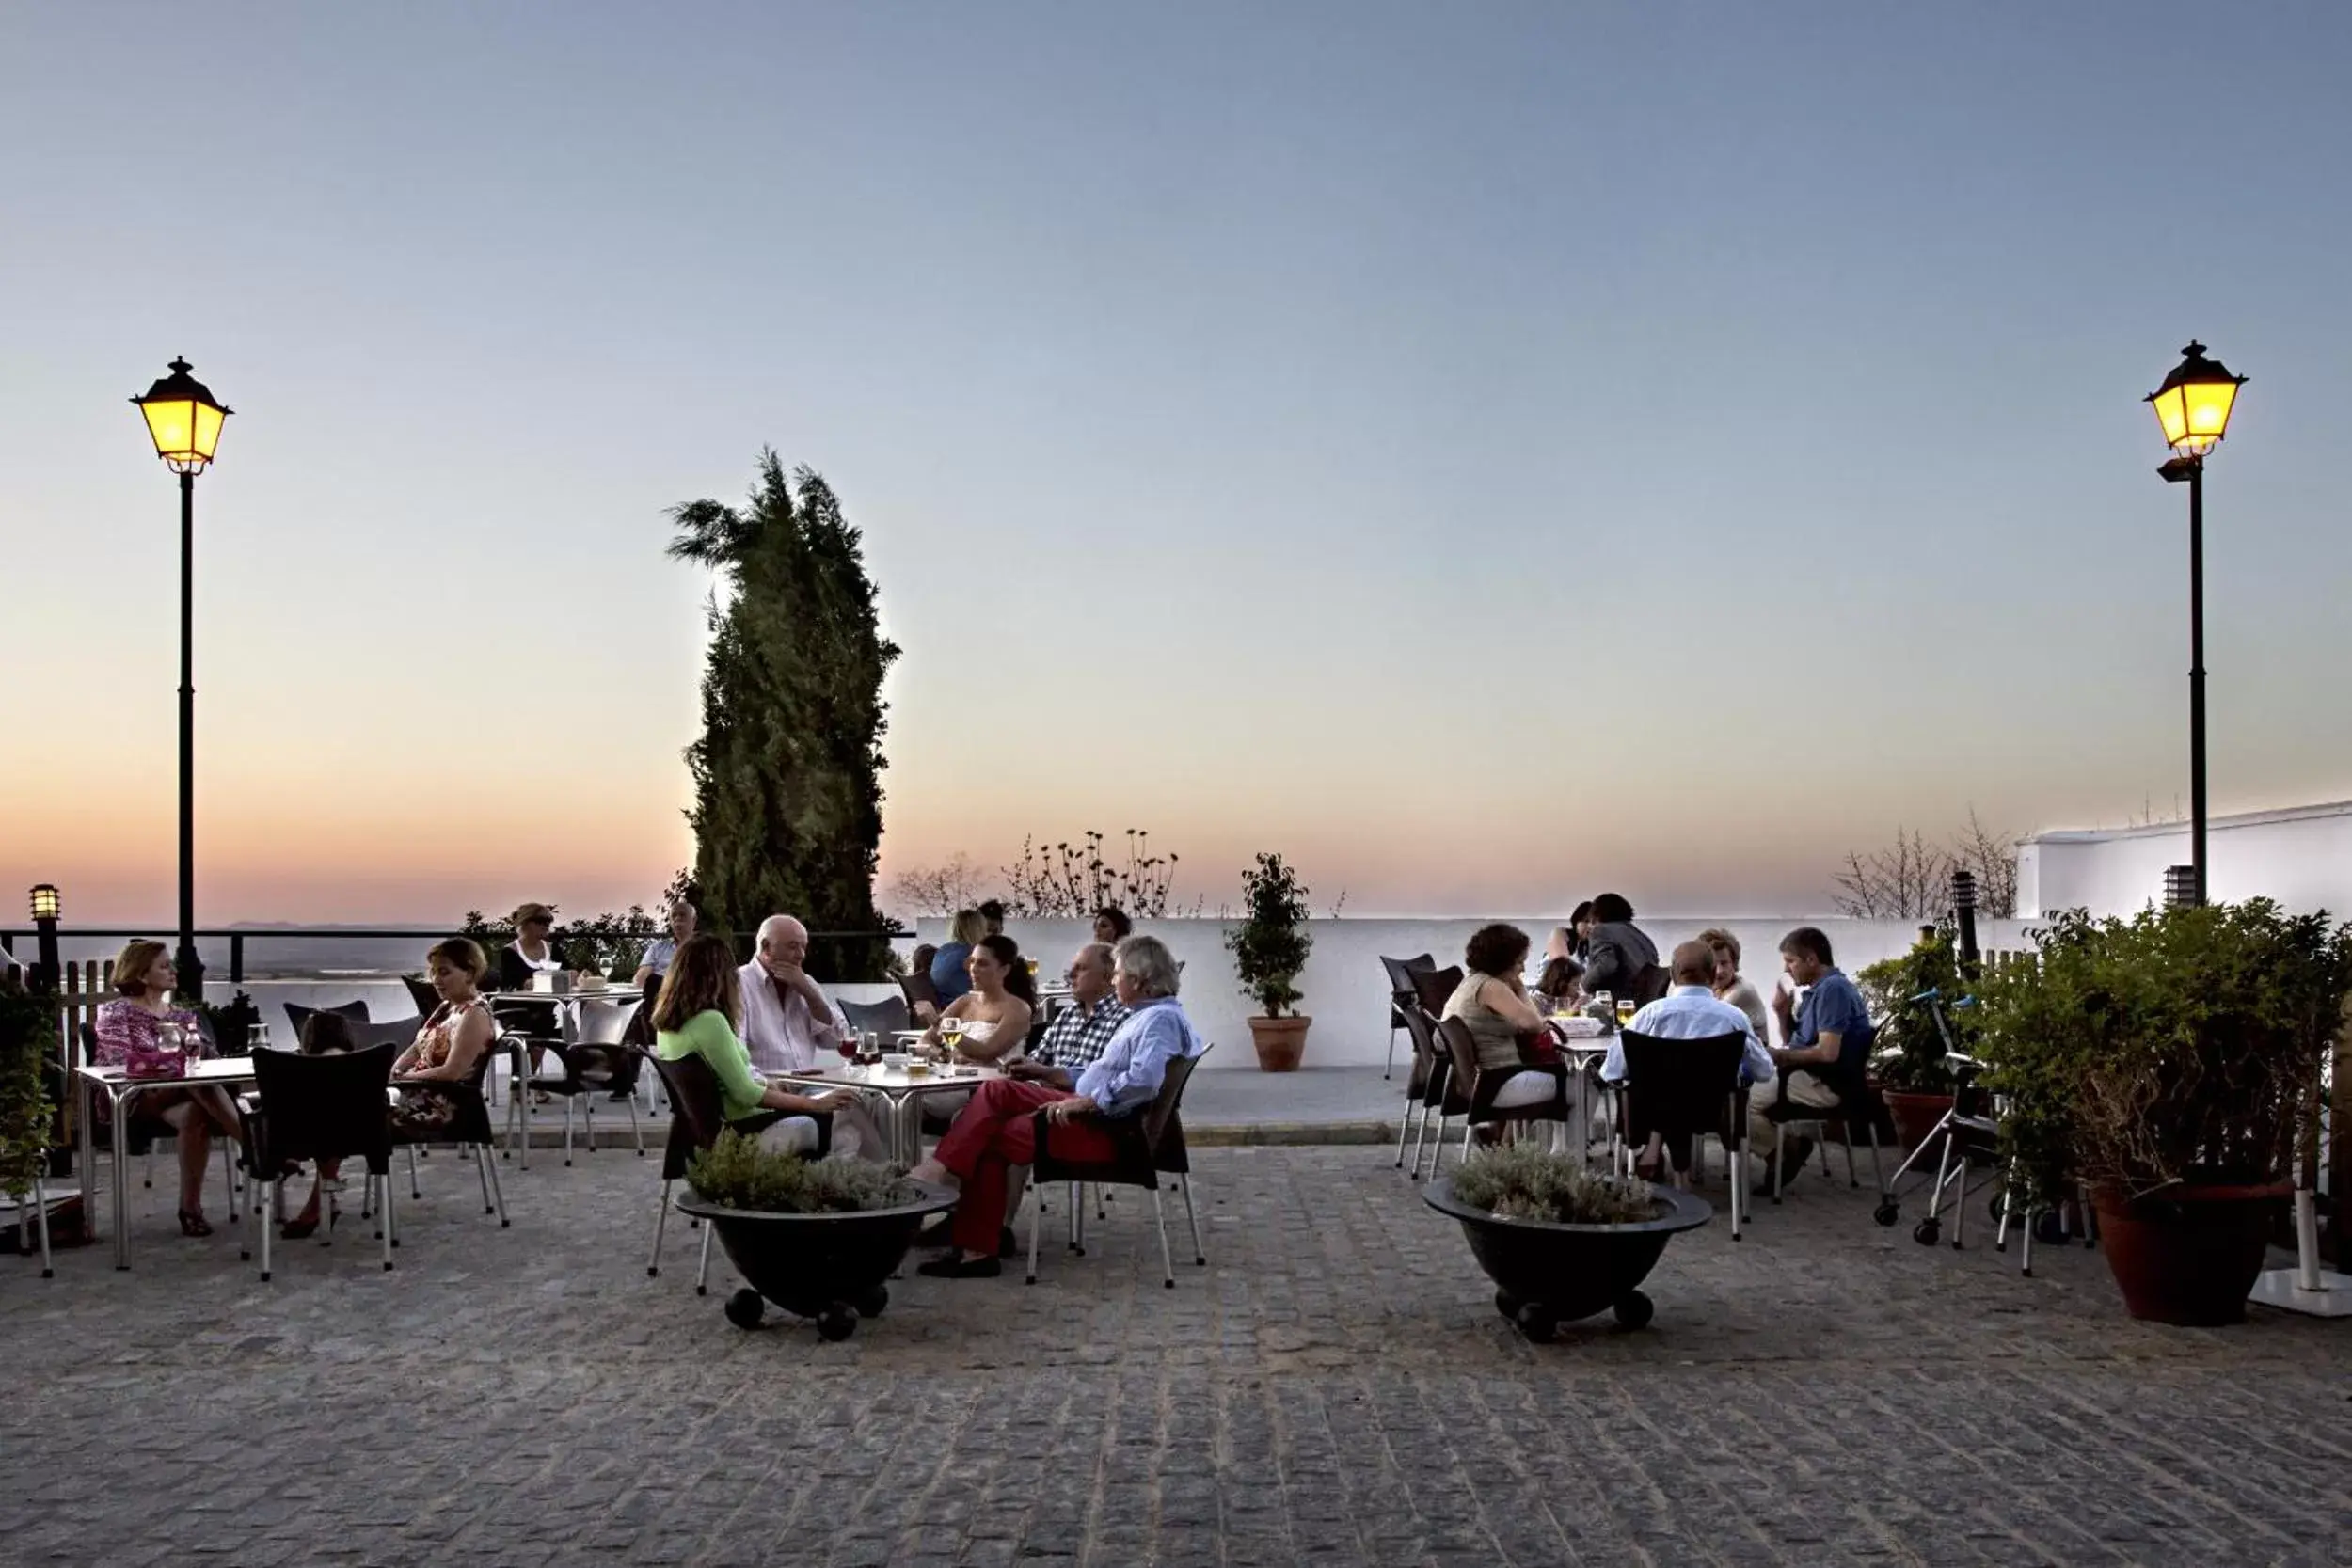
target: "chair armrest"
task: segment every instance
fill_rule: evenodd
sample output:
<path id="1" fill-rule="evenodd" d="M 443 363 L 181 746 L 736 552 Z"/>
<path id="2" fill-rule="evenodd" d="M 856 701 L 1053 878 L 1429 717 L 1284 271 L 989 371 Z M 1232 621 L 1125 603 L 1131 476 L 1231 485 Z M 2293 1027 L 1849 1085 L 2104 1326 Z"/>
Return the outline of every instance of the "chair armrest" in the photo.
<path id="1" fill-rule="evenodd" d="M 1539 1071 L 1554 1079 L 1556 1093 L 1565 1096 L 1566 1072 L 1565 1063 L 1546 1064 L 1523 1063 L 1507 1068 L 1491 1069 L 1482 1068 L 1477 1070 L 1470 1091 L 1470 1105 L 1473 1116 L 1493 1110 L 1492 1101 L 1510 1080 L 1523 1073 Z"/>

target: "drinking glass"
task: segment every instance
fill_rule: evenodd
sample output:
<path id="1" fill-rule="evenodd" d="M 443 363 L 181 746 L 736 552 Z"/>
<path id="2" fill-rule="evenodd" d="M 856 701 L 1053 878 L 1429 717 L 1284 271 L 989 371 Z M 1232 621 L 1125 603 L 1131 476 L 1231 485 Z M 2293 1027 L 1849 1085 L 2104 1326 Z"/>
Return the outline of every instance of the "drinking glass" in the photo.
<path id="1" fill-rule="evenodd" d="M 1606 990 L 1594 992 L 1593 1002 L 1600 1016 L 1605 1019 L 1613 1016 L 1613 998 L 1612 993 Z"/>
<path id="2" fill-rule="evenodd" d="M 964 1032 L 964 1022 L 960 1018 L 950 1017 L 942 1020 L 940 1027 L 941 1035 L 951 1053 L 960 1049 L 960 1043 Z"/>
<path id="3" fill-rule="evenodd" d="M 1617 1001 L 1614 1005 L 1616 1022 L 1621 1029 L 1629 1026 L 1638 1009 L 1630 998 Z"/>
<path id="4" fill-rule="evenodd" d="M 248 1053 L 257 1053 L 270 1048 L 270 1033 L 267 1023 L 257 1022 L 248 1026 Z"/>
<path id="5" fill-rule="evenodd" d="M 854 1064 L 858 1057 L 861 1047 L 860 1037 L 853 1031 L 840 1037 L 837 1045 L 838 1053 L 846 1062 Z"/>

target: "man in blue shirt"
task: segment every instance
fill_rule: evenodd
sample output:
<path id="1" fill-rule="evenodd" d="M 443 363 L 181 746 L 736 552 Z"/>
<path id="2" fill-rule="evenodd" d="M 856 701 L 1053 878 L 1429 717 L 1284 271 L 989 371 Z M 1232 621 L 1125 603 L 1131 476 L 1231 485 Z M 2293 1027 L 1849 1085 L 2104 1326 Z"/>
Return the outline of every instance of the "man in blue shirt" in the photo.
<path id="1" fill-rule="evenodd" d="M 1830 939 L 1818 928 L 1804 927 L 1789 931 L 1779 945 L 1786 973 L 1794 986 L 1807 990 L 1803 1006 L 1792 1010 L 1789 991 L 1777 991 L 1772 1004 L 1786 1046 L 1772 1053 L 1782 1080 L 1784 1100 L 1793 1105 L 1827 1109 L 1839 1105 L 1845 1092 L 1859 1091 L 1875 1033 L 1866 1005 L 1855 985 L 1834 965 Z M 1772 1099 L 1759 1094 L 1751 1100 L 1750 1146 L 1770 1166 L 1778 1145 L 1779 1127 L 1763 1115 Z M 1785 1168 L 1789 1177 L 1802 1170 L 1813 1141 L 1800 1136 L 1790 1148 Z"/>
<path id="2" fill-rule="evenodd" d="M 1005 1076 L 983 1084 L 927 1161 L 909 1173 L 917 1180 L 957 1186 L 961 1196 L 949 1228 L 954 1246 L 945 1257 L 918 1266 L 919 1274 L 950 1278 L 997 1275 L 1009 1167 L 1035 1163 L 1035 1114 L 1043 1109 L 1056 1156 L 1075 1161 L 1105 1160 L 1116 1154 L 1115 1124 L 1130 1121 L 1156 1099 L 1172 1060 L 1199 1055 L 1204 1048 L 1176 997 L 1180 973 L 1168 949 L 1154 937 L 1132 936 L 1118 943 L 1112 983 L 1114 995 L 1129 1011 L 1099 1056 L 1076 1074 L 1073 1091 Z"/>

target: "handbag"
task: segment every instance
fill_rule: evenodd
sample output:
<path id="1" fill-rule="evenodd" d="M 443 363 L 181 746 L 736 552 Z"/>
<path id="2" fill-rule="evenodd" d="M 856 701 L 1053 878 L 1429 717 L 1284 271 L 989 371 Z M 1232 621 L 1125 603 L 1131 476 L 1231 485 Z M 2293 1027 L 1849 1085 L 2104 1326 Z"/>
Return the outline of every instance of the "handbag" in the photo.
<path id="1" fill-rule="evenodd" d="M 167 1022 L 158 1025 L 153 1040 L 138 1039 L 129 1043 L 124 1061 L 124 1077 L 135 1082 L 184 1078 L 187 1065 L 195 1051 L 195 1033 L 185 1026 Z"/>

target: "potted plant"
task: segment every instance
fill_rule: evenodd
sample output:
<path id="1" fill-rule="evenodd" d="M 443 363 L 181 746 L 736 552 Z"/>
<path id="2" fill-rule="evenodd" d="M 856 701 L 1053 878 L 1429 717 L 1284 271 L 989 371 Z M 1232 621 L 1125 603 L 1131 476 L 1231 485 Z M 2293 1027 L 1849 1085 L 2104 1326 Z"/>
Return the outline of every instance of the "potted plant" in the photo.
<path id="1" fill-rule="evenodd" d="M 1312 942 L 1307 928 L 1307 893 L 1278 853 L 1257 855 L 1255 868 L 1243 873 L 1247 910 L 1244 919 L 1225 936 L 1225 945 L 1232 953 L 1243 993 L 1254 998 L 1265 1011 L 1248 1020 L 1262 1070 L 1289 1071 L 1298 1068 L 1311 1018 L 1285 1011 L 1303 997 L 1293 982 L 1305 966 Z"/>
<path id="2" fill-rule="evenodd" d="M 1476 1259 L 1498 1287 L 1494 1305 L 1534 1342 L 1549 1341 L 1560 1323 L 1612 1308 L 1621 1326 L 1636 1330 L 1650 1322 L 1654 1305 L 1639 1289 L 1674 1234 L 1708 1222 L 1712 1206 L 1688 1193 L 1627 1178 L 1595 1176 L 1577 1159 L 1522 1145 L 1480 1150 L 1453 1173 L 1423 1189 L 1425 1203 L 1460 1223 Z"/>
<path id="3" fill-rule="evenodd" d="M 43 1074 L 44 1064 L 55 1059 L 56 1009 L 55 997 L 0 979 L 0 1197 L 29 1194 L 44 1170 L 53 1124 Z"/>
<path id="4" fill-rule="evenodd" d="M 1987 1086 L 2008 1098 L 2002 1145 L 2034 1199 L 2056 1203 L 2079 1180 L 2090 1184 L 2107 1259 L 2132 1316 L 2177 1324 L 2217 1324 L 2242 1321 L 2247 1294 L 2262 1270 L 2270 1226 L 2292 1191 L 2293 1158 L 2315 1118 L 2321 1071 L 2352 983 L 2352 927 L 2332 927 L 2324 913 L 2291 917 L 2265 898 L 2233 906 L 2179 907 L 2098 921 L 2074 911 L 2035 934 L 2040 963 L 2006 973 L 1980 987 L 1979 1050 L 1988 1063 Z"/>
<path id="5" fill-rule="evenodd" d="M 1905 1152 L 1917 1148 L 1952 1106 L 1954 1080 L 1946 1057 L 1952 1044 L 1968 1051 L 1975 1022 L 1970 1013 L 1951 1011 L 1968 986 L 1958 965 L 1953 930 L 1940 927 L 1904 954 L 1861 969 L 1854 977 L 1874 1017 L 1880 1020 L 1871 1069 Z M 1954 1037 L 1949 1046 L 1939 1029 L 1930 993 L 1939 997 Z"/>
<path id="6" fill-rule="evenodd" d="M 709 1223 L 732 1263 L 750 1286 L 730 1297 L 725 1315 L 740 1328 L 758 1326 L 765 1298 L 800 1316 L 816 1319 L 821 1337 L 835 1341 L 853 1334 L 859 1317 L 877 1318 L 888 1304 L 885 1281 L 903 1260 L 924 1218 L 955 1206 L 954 1191 L 914 1181 L 884 1164 L 836 1157 L 808 1162 L 792 1153 L 763 1149 L 755 1138 L 729 1130 L 690 1162 L 687 1180 L 694 1196 L 678 1200 L 678 1208 Z"/>

